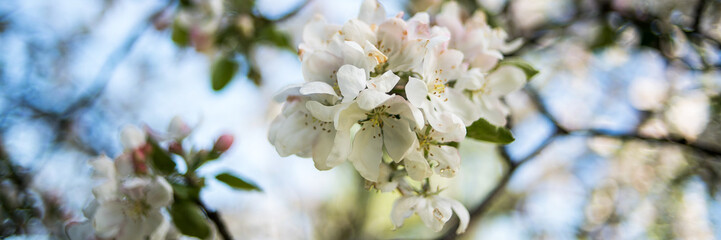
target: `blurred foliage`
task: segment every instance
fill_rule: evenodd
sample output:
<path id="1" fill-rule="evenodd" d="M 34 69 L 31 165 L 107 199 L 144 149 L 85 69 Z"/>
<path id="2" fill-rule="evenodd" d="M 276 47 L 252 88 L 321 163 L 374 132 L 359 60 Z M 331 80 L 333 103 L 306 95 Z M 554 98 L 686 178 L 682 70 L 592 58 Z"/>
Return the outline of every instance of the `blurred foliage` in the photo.
<path id="1" fill-rule="evenodd" d="M 596 131 L 556 115 L 558 109 L 549 110 L 544 107 L 556 93 L 534 95 L 525 91 L 518 94 L 524 109 L 514 109 L 514 125 L 539 115 L 557 130 L 527 157 L 514 156 L 513 162 L 527 162 L 525 167 L 538 167 L 538 184 L 558 175 L 570 176 L 568 182 L 581 182 L 575 168 L 587 165 L 596 172 L 607 172 L 601 184 L 578 183 L 585 189 L 582 193 L 583 209 L 553 209 L 557 211 L 583 211 L 575 236 L 581 239 L 613 239 L 630 222 L 643 222 L 644 218 L 633 218 L 634 211 L 650 200 L 653 214 L 643 216 L 649 219 L 643 238 L 662 239 L 683 238 L 679 232 L 683 221 L 678 216 L 686 213 L 682 207 L 685 187 L 694 182 L 702 182 L 709 200 L 717 203 L 721 177 L 720 155 L 706 150 L 717 149 L 720 139 L 717 133 L 721 99 L 718 94 L 719 48 L 718 21 L 721 2 L 709 0 L 685 1 L 620 1 L 586 0 L 560 1 L 557 6 L 541 0 L 538 4 L 554 5 L 550 12 L 563 13 L 561 17 L 544 16 L 532 24 L 522 24 L 521 20 L 532 17 L 517 13 L 518 9 L 535 7 L 527 1 L 515 0 L 504 2 L 498 11 L 491 11 L 484 4 L 491 1 L 459 0 L 469 16 L 472 11 L 485 11 L 491 25 L 507 29 L 512 39 L 524 38 L 524 46 L 510 55 L 526 59 L 555 46 L 564 49 L 552 59 L 540 59 L 552 65 L 532 82 L 531 88 L 542 89 L 553 84 L 572 85 L 591 80 L 582 71 L 613 71 L 613 69 L 587 69 L 589 55 L 596 60 L 605 54 L 612 55 L 616 51 L 635 52 L 648 49 L 662 56 L 666 74 L 696 79 L 703 73 L 711 73 L 711 84 L 696 84 L 691 88 L 704 90 L 714 113 L 706 131 L 697 139 L 679 138 L 665 115 L 668 111 L 669 99 L 682 95 L 682 91 L 670 90 L 660 109 L 636 109 L 642 117 L 623 132 Z M 92 27 L 90 26 L 56 39 L 44 39 L 53 43 L 48 45 L 38 39 L 28 41 L 24 84 L 12 88 L 4 62 L 0 67 L 0 89 L 13 106 L 3 110 L 0 135 L 4 135 L 12 125 L 28 121 L 38 121 L 48 126 L 54 145 L 65 144 L 88 155 L 96 155 L 109 149 L 110 144 L 89 139 L 100 139 L 87 129 L 87 118 L 94 118 L 97 122 L 108 121 L 118 116 L 102 112 L 103 105 L 93 106 L 103 92 L 104 84 L 95 84 L 87 89 L 73 81 L 76 77 L 67 70 L 67 63 L 73 61 L 72 48 L 82 44 Z M 169 37 L 176 45 L 206 54 L 211 66 L 209 86 L 216 91 L 222 90 L 241 74 L 258 85 L 262 83 L 260 64 L 254 61 L 253 50 L 260 45 L 268 45 L 294 52 L 289 35 L 278 30 L 278 24 L 297 12 L 299 8 L 276 20 L 261 16 L 252 0 L 222 0 L 223 10 L 217 17 L 217 25 L 209 29 L 206 36 L 179 21 L 178 12 L 199 10 L 201 1 L 180 0 L 164 27 L 161 18 L 150 18 L 162 29 L 169 28 Z M 62 222 L 67 220 L 59 198 L 35 190 L 31 183 L 34 172 L 19 167 L 0 150 L 0 217 L 0 237 L 36 233 L 40 227 L 53 236 L 63 236 Z M 213 211 L 205 212 L 197 203 L 206 178 L 195 175 L 195 170 L 219 157 L 211 151 L 197 152 L 184 158 L 189 167 L 187 172 L 179 173 L 174 159 L 179 156 L 156 144 L 153 148 L 152 165 L 164 173 L 172 184 L 176 203 L 169 211 L 180 229 L 192 228 L 198 231 L 182 232 L 192 236 L 207 236 L 206 227 L 196 220 L 210 220 Z M 329 203 L 318 210 L 318 237 L 325 239 L 345 239 L 372 236 L 363 228 L 367 216 L 368 192 L 362 191 L 333 200 L 347 205 Z M 522 219 L 529 218 L 534 191 L 549 191 L 533 184 L 524 188 L 502 189 L 484 214 L 476 218 L 488 223 L 500 216 L 511 216 Z M 580 138 L 591 143 L 598 135 L 615 140 L 613 152 L 585 149 L 586 155 L 600 158 L 604 165 L 592 165 L 579 157 L 568 157 L 552 149 L 559 136 Z M 54 87 L 40 88 L 32 85 L 52 80 L 78 86 L 73 96 L 49 100 L 45 98 L 58 90 Z M 407 7 L 409 13 L 438 10 L 441 0 L 411 0 Z M 684 162 L 666 173 L 666 149 L 682 149 L 683 155 L 674 158 Z M 237 189 L 256 189 L 256 185 L 239 177 L 216 177 Z M 529 219 L 524 225 L 530 236 L 555 238 L 541 226 Z M 475 136 L 503 143 L 514 141 L 509 129 L 497 129 L 494 136 Z M 8 12 L 0 15 L 0 35 L 17 29 Z M 97 79 L 102 83 L 124 55 L 111 55 L 107 69 L 101 69 Z M 651 136 L 641 130 L 644 126 L 658 121 L 669 132 Z M 564 108 L 586 100 L 563 98 Z M 133 41 L 124 42 L 118 52 L 130 52 Z M 468 129 L 470 137 L 476 127 L 490 127 L 480 122 Z M 614 91 L 605 90 L 606 98 L 614 100 Z M 557 163 L 550 160 L 573 158 L 567 163 Z M 489 205 L 472 201 L 468 207 Z M 622 85 L 618 92 L 626 93 L 628 86 Z M 112 8 L 112 1 L 107 1 L 103 8 Z M 564 73 L 557 80 L 552 71 Z M 555 171 L 547 171 L 539 166 L 549 166 Z M 518 174 L 514 166 L 507 174 Z M 129 35 L 130 40 L 139 36 L 135 32 Z M 597 112 L 611 107 L 604 104 Z M 561 52 L 574 56 L 569 60 Z M 616 77 L 609 77 L 605 81 L 612 82 Z M 570 76 L 574 81 L 562 82 Z"/>
<path id="2" fill-rule="evenodd" d="M 178 15 L 172 25 L 171 39 L 180 47 L 188 47 L 193 46 L 197 51 L 205 53 L 212 60 L 211 81 L 212 89 L 219 92 L 232 81 L 240 69 L 246 69 L 243 74 L 256 85 L 262 84 L 262 77 L 253 56 L 253 50 L 259 45 L 268 45 L 293 52 L 297 51 L 287 34 L 278 30 L 276 24 L 285 20 L 299 11 L 301 7 L 277 19 L 269 19 L 261 15 L 255 8 L 255 0 L 182 0 L 178 10 L 178 14 L 185 12 L 207 14 L 201 16 L 201 20 L 214 22 L 203 26 L 194 25 Z M 214 13 L 204 8 L 213 8 L 213 2 L 221 2 L 215 4 L 222 4 L 222 11 Z M 241 68 L 237 59 L 245 59 L 243 68 Z"/>

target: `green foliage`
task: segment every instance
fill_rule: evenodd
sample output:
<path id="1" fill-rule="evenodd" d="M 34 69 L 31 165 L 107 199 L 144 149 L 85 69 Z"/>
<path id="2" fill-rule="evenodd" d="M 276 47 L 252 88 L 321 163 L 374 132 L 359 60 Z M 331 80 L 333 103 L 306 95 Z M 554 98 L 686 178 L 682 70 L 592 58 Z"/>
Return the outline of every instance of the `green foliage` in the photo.
<path id="1" fill-rule="evenodd" d="M 605 23 L 600 26 L 600 28 L 598 34 L 593 43 L 591 43 L 589 47 L 592 49 L 596 49 L 603 48 L 610 46 L 614 44 L 616 39 L 616 30 L 606 23 Z"/>
<path id="2" fill-rule="evenodd" d="M 262 191 L 262 189 L 256 185 L 256 184 L 251 181 L 243 179 L 230 173 L 225 172 L 227 173 L 222 173 L 216 176 L 216 179 L 222 182 L 235 189 L 241 190 L 252 191 Z"/>
<path id="3" fill-rule="evenodd" d="M 222 90 L 227 84 L 231 81 L 238 70 L 239 66 L 237 62 L 233 59 L 228 57 L 222 57 L 216 61 L 213 65 L 212 70 L 212 86 L 213 90 L 218 91 Z"/>
<path id="4" fill-rule="evenodd" d="M 158 144 L 155 140 L 148 136 L 147 141 L 151 146 L 152 150 L 150 156 L 151 163 L 154 169 L 160 173 L 164 175 L 168 175 L 175 172 L 176 164 L 172 159 L 170 155 L 162 148 Z"/>
<path id="5" fill-rule="evenodd" d="M 188 30 L 181 26 L 180 24 L 174 23 L 172 26 L 172 33 L 171 38 L 173 42 L 179 46 L 184 47 L 186 47 L 190 45 L 189 34 Z"/>
<path id="6" fill-rule="evenodd" d="M 171 185 L 173 189 L 174 197 L 176 199 L 188 200 L 193 201 L 199 199 L 200 188 L 196 187 L 191 187 L 186 185 L 173 183 Z"/>
<path id="7" fill-rule="evenodd" d="M 500 62 L 498 66 L 509 65 L 517 67 L 523 71 L 526 75 L 527 79 L 527 81 L 530 81 L 533 77 L 539 73 L 539 71 L 532 66 L 527 62 L 521 59 L 515 58 L 510 58 L 512 59 L 507 59 Z"/>
<path id="8" fill-rule="evenodd" d="M 295 48 L 291 44 L 290 38 L 284 33 L 277 30 L 274 25 L 267 25 L 259 31 L 258 31 L 256 39 L 259 42 L 266 42 L 270 43 L 279 48 L 289 50 L 294 52 Z"/>
<path id="9" fill-rule="evenodd" d="M 495 126 L 482 118 L 472 123 L 473 124 L 467 128 L 467 136 L 474 139 L 484 141 L 500 144 L 507 144 L 512 143 L 515 139 L 512 134 L 510 130 L 504 127 Z"/>
<path id="10" fill-rule="evenodd" d="M 210 226 L 202 210 L 195 204 L 193 202 L 176 198 L 175 201 L 169 209 L 172 220 L 176 227 L 182 234 L 203 239 L 210 235 Z"/>
<path id="11" fill-rule="evenodd" d="M 235 11 L 236 12 L 241 13 L 248 14 L 252 13 L 252 11 L 255 5 L 255 1 L 253 0 L 231 0 L 226 2 L 229 4 L 227 4 L 230 9 Z"/>

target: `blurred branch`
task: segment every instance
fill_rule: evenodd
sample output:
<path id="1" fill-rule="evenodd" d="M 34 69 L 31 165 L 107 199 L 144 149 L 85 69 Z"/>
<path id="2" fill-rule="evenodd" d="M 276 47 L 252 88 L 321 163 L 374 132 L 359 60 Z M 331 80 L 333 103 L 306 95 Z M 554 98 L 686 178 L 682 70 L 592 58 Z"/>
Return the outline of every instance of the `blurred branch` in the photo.
<path id="1" fill-rule="evenodd" d="M 144 32 L 152 26 L 154 21 L 161 16 L 164 11 L 173 6 L 175 1 L 169 0 L 167 4 L 156 10 L 146 19 L 137 24 L 126 38 L 124 42 L 112 52 L 105 61 L 97 74 L 90 87 L 80 97 L 67 107 L 61 111 L 57 112 L 40 107 L 35 104 L 25 96 L 21 100 L 24 106 L 43 116 L 48 116 L 57 118 L 61 120 L 70 118 L 78 114 L 94 104 L 96 99 L 100 97 L 104 91 L 115 70 L 130 53 L 138 40 L 142 36 Z"/>
<path id="2" fill-rule="evenodd" d="M 511 158 L 508 153 L 506 147 L 499 146 L 499 152 L 506 165 L 507 169 L 496 185 L 486 196 L 477 207 L 470 210 L 470 221 L 469 226 L 473 226 L 473 222 L 479 218 L 490 209 L 495 200 L 500 196 L 513 175 L 520 166 L 538 156 L 558 137 L 576 134 L 585 134 L 591 136 L 611 137 L 623 140 L 640 140 L 649 142 L 674 144 L 684 146 L 697 152 L 700 152 L 712 156 L 721 156 L 721 150 L 699 143 L 693 143 L 684 138 L 677 136 L 671 136 L 661 139 L 640 135 L 637 130 L 631 133 L 621 134 L 616 134 L 600 129 L 583 129 L 575 130 L 569 129 L 562 125 L 550 111 L 539 94 L 532 87 L 528 86 L 525 90 L 538 112 L 549 120 L 553 124 L 555 131 L 552 135 L 548 137 L 531 153 L 527 156 L 516 161 Z M 453 225 L 440 239 L 455 239 L 457 235 L 454 230 L 459 226 L 457 220 Z"/>
<path id="3" fill-rule="evenodd" d="M 512 17 L 512 11 L 509 11 L 509 5 L 514 3 L 508 3 L 501 13 L 508 18 L 508 28 L 513 38 L 523 38 L 524 42 L 521 47 L 512 53 L 506 54 L 509 56 L 519 55 L 532 47 L 537 46 L 540 40 L 550 35 L 556 34 L 561 35 L 570 27 L 579 22 L 583 22 L 591 20 L 599 22 L 603 24 L 609 24 L 607 18 L 613 16 L 617 16 L 639 29 L 641 33 L 642 46 L 645 43 L 663 53 L 659 41 L 668 41 L 669 33 L 666 26 L 674 25 L 666 19 L 648 12 L 641 13 L 630 9 L 618 9 L 613 6 L 611 1 L 601 0 L 593 2 L 597 5 L 592 8 L 583 9 L 582 1 L 574 1 L 575 10 L 568 20 L 560 23 L 552 22 L 546 23 L 530 29 L 520 30 L 514 23 Z M 679 26 L 688 39 L 704 39 L 712 42 L 721 47 L 721 41 L 713 37 L 702 31 L 701 27 L 703 12 L 708 5 L 706 0 L 699 0 L 694 10 L 694 21 L 690 27 Z M 719 64 L 711 65 L 704 63 L 704 67 L 700 69 L 696 69 L 687 60 L 682 57 L 669 56 L 665 54 L 661 54 L 668 60 L 680 60 L 691 69 L 698 70 L 705 70 L 721 67 Z M 613 29 L 616 36 L 618 34 L 619 29 Z M 643 34 L 645 32 L 650 34 Z"/>
<path id="4" fill-rule="evenodd" d="M 221 236 L 223 240 L 232 240 L 233 238 L 231 234 L 229 233 L 228 229 L 222 219 L 219 212 L 212 210 L 198 197 L 192 200 L 206 215 L 215 225 L 218 232 Z M 184 175 L 187 182 L 190 186 L 199 188 L 203 186 L 199 185 L 195 179 L 193 171 L 189 171 Z"/>
<path id="5" fill-rule="evenodd" d="M 220 215 L 221 214 L 216 211 L 210 210 L 201 200 L 197 199 L 196 204 L 205 212 L 208 217 L 215 225 L 218 231 L 218 232 L 224 240 L 232 240 L 233 238 L 229 232 L 222 219 Z"/>
<path id="6" fill-rule="evenodd" d="M 64 213 L 59 202 L 48 195 L 33 189 L 31 185 L 32 175 L 24 168 L 13 163 L 2 141 L 2 133 L 0 133 L 0 183 L 0 216 L 2 220 L 0 223 L 0 238 L 16 235 L 27 234 L 32 234 L 37 230 L 32 224 L 31 220 L 36 219 L 41 220 L 45 227 L 46 234 L 61 236 L 62 232 L 62 228 Z"/>
<path id="7" fill-rule="evenodd" d="M 557 132 L 547 138 L 530 154 L 525 157 L 515 161 L 511 158 L 506 147 L 502 146 L 498 146 L 499 153 L 507 169 L 506 171 L 499 180 L 496 185 L 484 198 L 479 205 L 469 211 L 470 215 L 470 219 L 469 226 L 473 226 L 473 222 L 482 217 L 482 215 L 490 209 L 496 199 L 503 194 L 505 188 L 519 167 L 525 163 L 535 158 L 540 154 L 552 143 L 559 134 L 558 132 Z M 455 230 L 460 222 L 456 221 L 454 223 L 440 239 L 456 239 L 457 235 Z"/>
<path id="8" fill-rule="evenodd" d="M 585 134 L 593 136 L 616 138 L 622 140 L 641 140 L 649 142 L 662 143 L 667 143 L 680 145 L 701 153 L 712 156 L 721 156 L 721 150 L 699 142 L 693 142 L 680 136 L 674 135 L 670 135 L 663 138 L 655 138 L 642 135 L 638 132 L 638 128 L 631 133 L 615 134 L 610 131 L 601 129 L 568 129 L 561 124 L 554 115 L 550 113 L 544 101 L 536 91 L 530 87 L 525 88 L 526 92 L 530 97 L 533 103 L 537 108 L 540 114 L 550 120 L 557 130 L 557 134 L 567 135 L 572 134 Z M 647 112 L 645 115 L 648 116 Z"/>

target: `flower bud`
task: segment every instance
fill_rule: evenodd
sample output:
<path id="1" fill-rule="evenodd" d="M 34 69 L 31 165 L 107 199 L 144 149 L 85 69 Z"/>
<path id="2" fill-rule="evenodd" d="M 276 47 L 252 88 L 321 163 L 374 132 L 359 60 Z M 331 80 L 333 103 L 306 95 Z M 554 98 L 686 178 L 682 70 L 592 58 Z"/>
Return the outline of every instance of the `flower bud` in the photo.
<path id="1" fill-rule="evenodd" d="M 140 147 L 146 143 L 146 134 L 142 130 L 137 127 L 133 126 L 127 126 L 121 130 L 121 142 L 125 150 L 134 150 Z"/>
<path id="2" fill-rule="evenodd" d="M 168 151 L 175 154 L 179 155 L 183 155 L 183 148 L 181 143 L 179 142 L 173 141 L 175 142 L 171 142 L 168 147 Z"/>
<path id="3" fill-rule="evenodd" d="M 222 152 L 220 153 L 227 151 L 231 146 L 233 144 L 234 138 L 232 135 L 228 134 L 222 134 L 217 140 L 213 148 L 213 151 L 218 152 Z"/>
<path id="4" fill-rule="evenodd" d="M 169 125 L 168 124 L 168 129 L 167 131 L 171 138 L 176 139 L 182 139 L 186 137 L 190 134 L 192 129 L 191 129 L 185 121 L 179 116 L 175 116 L 171 121 Z"/>

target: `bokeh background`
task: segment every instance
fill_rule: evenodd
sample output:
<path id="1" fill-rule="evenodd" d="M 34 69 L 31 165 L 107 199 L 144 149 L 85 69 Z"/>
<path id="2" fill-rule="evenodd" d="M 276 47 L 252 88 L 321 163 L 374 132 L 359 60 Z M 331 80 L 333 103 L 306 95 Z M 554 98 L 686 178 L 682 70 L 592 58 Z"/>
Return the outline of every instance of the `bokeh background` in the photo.
<path id="1" fill-rule="evenodd" d="M 288 39 L 255 43 L 231 56 L 240 68 L 225 88 L 214 92 L 211 82 L 214 61 L 223 50 L 181 45 L 172 32 L 177 3 L 161 0 L 67 0 L 63 1 L 13 0 L 0 2 L 0 206 L 0 237 L 27 238 L 63 238 L 66 223 L 83 220 L 82 209 L 92 198 L 89 160 L 102 153 L 115 157 L 122 151 L 118 131 L 128 123 L 164 130 L 172 117 L 180 115 L 195 128 L 189 142 L 208 148 L 221 133 L 235 134 L 235 144 L 222 159 L 201 168 L 201 175 L 211 176 L 229 170 L 256 181 L 264 192 L 239 192 L 212 180 L 200 195 L 210 207 L 219 211 L 235 239 L 408 239 L 453 238 L 454 218 L 440 234 L 428 230 L 416 215 L 407 220 L 405 226 L 394 231 L 389 212 L 398 194 L 364 190 L 364 182 L 348 163 L 328 171 L 316 171 L 310 158 L 280 157 L 267 139 L 268 125 L 281 108 L 271 97 L 284 85 L 303 82 L 298 58 L 293 48 L 300 42 L 303 25 L 317 13 L 338 25 L 357 15 L 361 1 L 319 0 L 256 0 L 251 16 L 261 16 Z M 493 25 L 505 28 L 512 38 L 524 38 L 524 46 L 510 55 L 524 58 L 541 71 L 528 86 L 505 99 L 513 111 L 510 124 L 517 140 L 505 147 L 469 140 L 461 142 L 462 170 L 454 179 L 432 179 L 448 187 L 443 194 L 459 200 L 472 212 L 473 220 L 463 239 L 721 239 L 721 126 L 719 119 L 721 80 L 721 2 L 716 0 L 470 0 L 460 1 L 466 12 L 485 11 Z M 437 12 L 443 1 L 382 1 L 390 17 L 403 10 L 406 18 L 419 11 Z M 227 9 L 220 17 L 236 21 Z M 225 5 L 253 2 L 226 0 Z"/>

